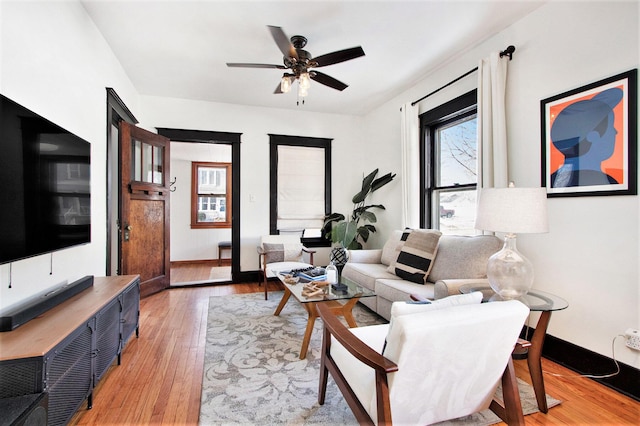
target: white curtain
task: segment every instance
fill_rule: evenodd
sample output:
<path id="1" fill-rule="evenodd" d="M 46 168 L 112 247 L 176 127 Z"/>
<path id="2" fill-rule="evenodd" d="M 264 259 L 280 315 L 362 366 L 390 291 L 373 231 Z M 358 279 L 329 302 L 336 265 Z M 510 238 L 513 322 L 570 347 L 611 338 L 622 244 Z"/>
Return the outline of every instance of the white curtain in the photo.
<path id="1" fill-rule="evenodd" d="M 481 60 L 478 69 L 478 157 L 478 188 L 489 187 L 507 187 L 508 182 L 506 117 L 505 102 L 505 95 L 508 59 L 500 57 L 499 52 L 494 52 L 487 58 Z"/>
<path id="2" fill-rule="evenodd" d="M 420 175 L 419 170 L 420 166 L 419 161 L 419 125 L 418 106 L 412 106 L 411 103 L 407 103 L 401 107 L 401 136 L 402 158 L 402 227 L 419 228 Z"/>

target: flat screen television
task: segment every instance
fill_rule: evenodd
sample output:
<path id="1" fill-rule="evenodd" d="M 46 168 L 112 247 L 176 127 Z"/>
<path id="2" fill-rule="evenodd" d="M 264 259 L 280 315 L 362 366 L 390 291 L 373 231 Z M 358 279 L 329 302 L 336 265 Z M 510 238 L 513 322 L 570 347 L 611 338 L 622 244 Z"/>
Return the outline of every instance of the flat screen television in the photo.
<path id="1" fill-rule="evenodd" d="M 90 182 L 90 143 L 4 96 L 0 96 L 0 264 L 22 259 L 90 242 L 91 237 Z"/>

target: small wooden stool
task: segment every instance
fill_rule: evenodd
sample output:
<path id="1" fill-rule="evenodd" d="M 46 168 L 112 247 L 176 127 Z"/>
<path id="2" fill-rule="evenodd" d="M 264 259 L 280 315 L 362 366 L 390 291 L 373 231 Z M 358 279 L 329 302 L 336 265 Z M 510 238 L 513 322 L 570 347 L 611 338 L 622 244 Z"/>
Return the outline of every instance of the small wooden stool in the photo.
<path id="1" fill-rule="evenodd" d="M 231 241 L 220 241 L 218 244 L 218 266 L 222 265 L 221 264 L 221 252 L 224 250 L 229 250 L 231 253 L 232 245 Z"/>

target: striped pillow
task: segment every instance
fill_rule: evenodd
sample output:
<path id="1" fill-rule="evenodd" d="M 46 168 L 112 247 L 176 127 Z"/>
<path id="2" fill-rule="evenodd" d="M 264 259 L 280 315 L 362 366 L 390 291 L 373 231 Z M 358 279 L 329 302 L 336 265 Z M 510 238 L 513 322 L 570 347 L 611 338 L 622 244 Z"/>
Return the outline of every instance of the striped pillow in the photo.
<path id="1" fill-rule="evenodd" d="M 406 228 L 401 235 L 400 240 L 395 242 L 395 247 L 393 247 L 393 253 L 390 257 L 391 259 L 387 268 L 387 271 L 395 275 L 395 268 L 397 259 L 400 252 L 406 240 L 411 232 L 411 228 Z"/>
<path id="2" fill-rule="evenodd" d="M 401 249 L 395 264 L 395 274 L 402 279 L 421 284 L 425 284 L 436 254 L 439 240 L 442 234 L 439 230 L 417 229 L 411 231 Z"/>

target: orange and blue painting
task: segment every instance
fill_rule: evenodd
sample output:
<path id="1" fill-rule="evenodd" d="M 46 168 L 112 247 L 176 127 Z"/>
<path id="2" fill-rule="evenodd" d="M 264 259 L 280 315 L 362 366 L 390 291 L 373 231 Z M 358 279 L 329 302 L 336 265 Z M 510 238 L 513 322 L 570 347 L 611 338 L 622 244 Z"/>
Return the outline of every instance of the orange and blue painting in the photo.
<path id="1" fill-rule="evenodd" d="M 636 173 L 630 173 L 630 154 L 635 152 L 636 140 L 630 141 L 629 126 L 629 77 L 597 85 L 586 90 L 580 89 L 543 101 L 544 126 L 543 150 L 546 154 L 543 181 L 547 188 L 548 194 L 585 195 L 601 192 L 612 192 L 635 190 Z M 634 143 L 630 153 L 630 143 Z"/>

